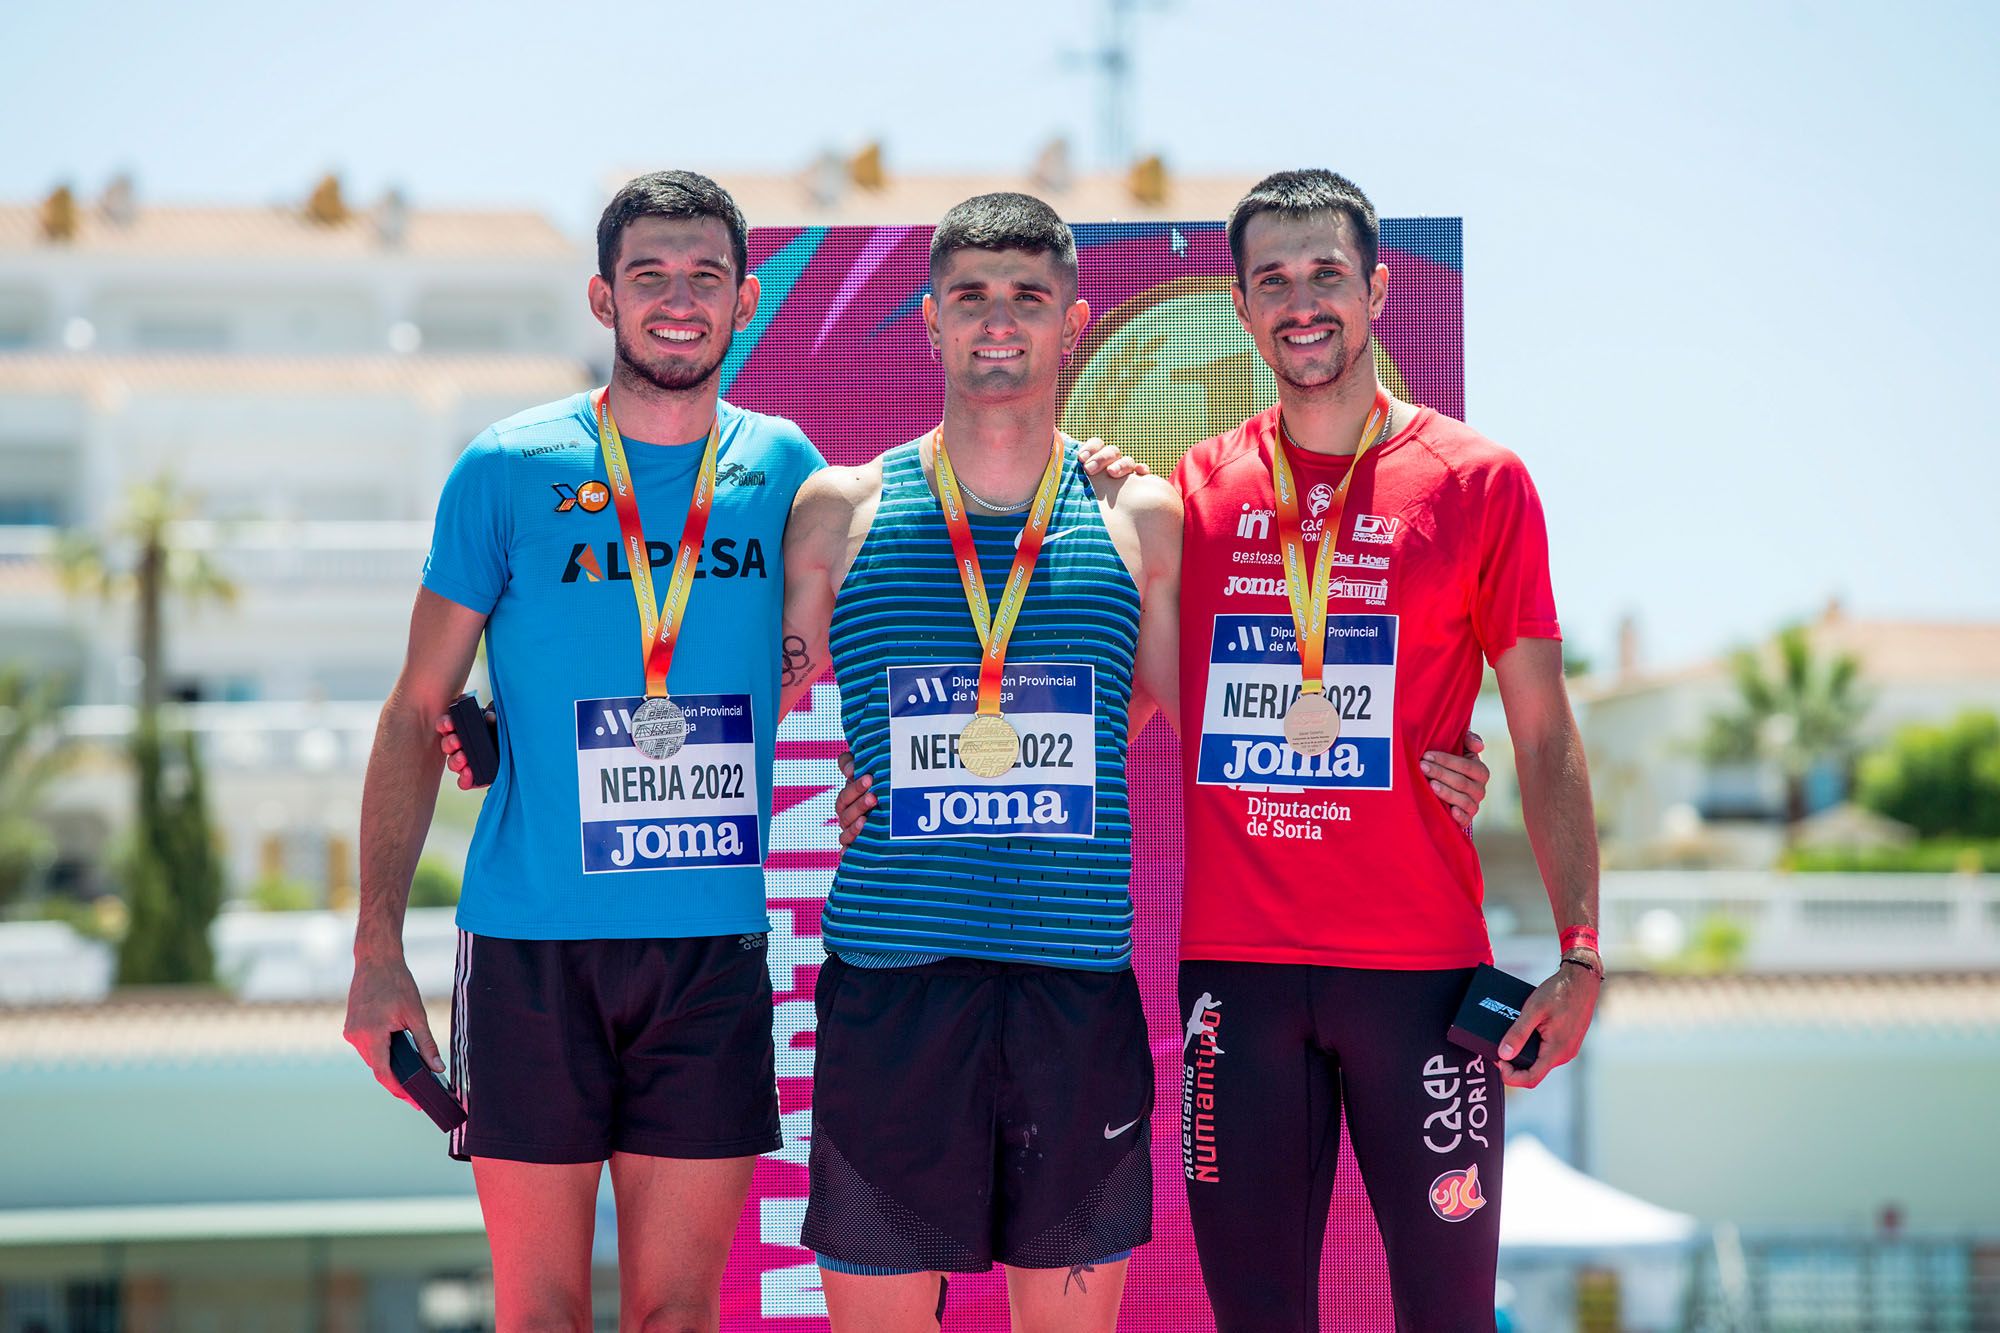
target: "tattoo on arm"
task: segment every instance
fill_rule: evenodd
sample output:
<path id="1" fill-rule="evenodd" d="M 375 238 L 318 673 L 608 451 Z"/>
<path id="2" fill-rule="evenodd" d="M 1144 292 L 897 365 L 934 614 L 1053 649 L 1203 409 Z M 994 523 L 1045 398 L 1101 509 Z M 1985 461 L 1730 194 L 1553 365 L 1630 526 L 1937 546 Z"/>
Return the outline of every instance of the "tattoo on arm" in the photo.
<path id="1" fill-rule="evenodd" d="M 1088 1295 L 1087 1286 L 1084 1280 L 1084 1274 L 1095 1274 L 1095 1265 L 1085 1264 L 1071 1267 L 1065 1279 L 1064 1294 L 1068 1296 L 1071 1282 L 1074 1282 L 1079 1293 Z"/>
<path id="2" fill-rule="evenodd" d="M 783 640 L 783 684 L 788 686 L 797 684 L 811 674 L 814 665 L 802 635 L 787 635 Z"/>

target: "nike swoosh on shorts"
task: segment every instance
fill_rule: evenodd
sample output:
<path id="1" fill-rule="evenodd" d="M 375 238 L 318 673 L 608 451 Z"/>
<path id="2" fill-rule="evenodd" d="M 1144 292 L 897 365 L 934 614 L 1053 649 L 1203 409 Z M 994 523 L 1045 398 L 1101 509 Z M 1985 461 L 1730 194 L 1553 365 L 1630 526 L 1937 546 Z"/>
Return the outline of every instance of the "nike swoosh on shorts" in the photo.
<path id="1" fill-rule="evenodd" d="M 1115 1129 L 1107 1125 L 1104 1130 L 1104 1139 L 1109 1140 L 1115 1138 L 1134 1127 L 1139 1121 L 1139 1117 Z"/>

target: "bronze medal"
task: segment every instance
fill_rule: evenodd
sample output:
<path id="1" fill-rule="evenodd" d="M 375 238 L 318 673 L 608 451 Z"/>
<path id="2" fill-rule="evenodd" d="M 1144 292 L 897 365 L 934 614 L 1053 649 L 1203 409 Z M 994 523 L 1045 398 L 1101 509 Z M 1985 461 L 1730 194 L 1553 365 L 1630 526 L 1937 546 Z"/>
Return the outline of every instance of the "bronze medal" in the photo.
<path id="1" fill-rule="evenodd" d="M 1308 757 L 1316 757 L 1330 749 L 1340 733 L 1340 712 L 1322 691 L 1301 692 L 1283 718 L 1283 729 L 1288 744 L 1296 751 Z"/>
<path id="2" fill-rule="evenodd" d="M 1342 479 L 1315 512 L 1333 511 L 1325 522 L 1313 568 L 1307 570 L 1297 485 L 1285 453 L 1288 437 L 1280 420 L 1279 437 L 1272 445 L 1271 466 L 1279 542 L 1304 689 L 1283 718 L 1283 731 L 1288 744 L 1300 754 L 1313 758 L 1329 750 L 1340 733 L 1340 711 L 1324 694 L 1325 653 L 1331 569 L 1347 492 L 1362 457 L 1387 434 L 1392 412 L 1391 398 L 1378 387 L 1375 402 L 1364 423 L 1359 443 Z"/>

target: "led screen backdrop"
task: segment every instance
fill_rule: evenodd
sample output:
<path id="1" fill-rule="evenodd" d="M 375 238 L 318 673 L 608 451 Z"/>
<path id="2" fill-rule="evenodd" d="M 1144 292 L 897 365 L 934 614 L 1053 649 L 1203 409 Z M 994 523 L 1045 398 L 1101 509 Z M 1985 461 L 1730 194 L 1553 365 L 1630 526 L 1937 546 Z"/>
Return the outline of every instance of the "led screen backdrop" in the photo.
<path id="1" fill-rule="evenodd" d="M 753 234 L 750 253 L 764 292 L 757 319 L 737 340 L 724 370 L 723 391 L 735 404 L 795 419 L 833 464 L 859 464 L 935 425 L 943 391 L 921 322 L 930 227 L 763 229 Z M 1102 436 L 1166 474 L 1186 448 L 1272 403 L 1276 387 L 1230 307 L 1230 255 L 1221 223 L 1079 226 L 1082 293 L 1095 314 L 1065 381 L 1061 426 L 1076 437 Z M 751 1201 L 737 1235 L 723 1298 L 724 1330 L 826 1328 L 815 1266 L 797 1242 L 807 1191 L 813 984 L 821 957 L 819 919 L 836 860 L 831 829 L 836 757 L 841 751 L 837 686 L 824 682 L 779 731 L 769 875 L 779 1075 L 787 1147 L 759 1164 Z M 1156 721 L 1132 752 L 1131 789 L 1137 841 L 1132 889 L 1138 915 L 1136 966 L 1152 1030 L 1157 1091 L 1152 1125 L 1156 1176 L 1155 1237 L 1132 1261 L 1120 1327 L 1138 1330 L 1210 1330 L 1185 1211 L 1180 1162 L 1179 1085 L 1182 1021 L 1175 1008 L 1174 963 L 1182 874 L 1178 758 L 1168 730 Z M 1385 220 L 1381 255 L 1392 271 L 1392 294 L 1378 334 L 1378 366 L 1397 395 L 1463 417 L 1461 228 L 1458 219 Z M 1327 1329 L 1385 1332 L 1393 1327 L 1378 1239 L 1345 1142 L 1324 1270 Z M 952 1330 L 1006 1330 L 1004 1284 L 998 1272 L 952 1279 L 945 1326 Z"/>

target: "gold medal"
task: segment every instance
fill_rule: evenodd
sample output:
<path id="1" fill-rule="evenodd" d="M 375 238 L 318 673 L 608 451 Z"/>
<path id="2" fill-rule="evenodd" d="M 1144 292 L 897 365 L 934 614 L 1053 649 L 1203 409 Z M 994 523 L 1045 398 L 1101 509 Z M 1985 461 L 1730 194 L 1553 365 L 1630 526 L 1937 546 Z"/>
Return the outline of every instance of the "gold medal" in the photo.
<path id="1" fill-rule="evenodd" d="M 1296 751 L 1308 757 L 1316 757 L 1330 749 L 1340 733 L 1340 713 L 1322 691 L 1301 692 L 1283 718 L 1283 729 L 1288 744 Z"/>
<path id="2" fill-rule="evenodd" d="M 973 623 L 982 651 L 975 714 L 958 735 L 958 761 L 970 773 L 990 781 L 1013 769 L 1020 755 L 1020 739 L 1013 725 L 1002 716 L 1000 707 L 1006 651 L 1057 500 L 1066 455 L 1061 434 L 1053 434 L 1050 454 L 1016 547 L 1016 552 L 997 611 L 990 609 L 980 561 L 940 425 L 933 437 L 933 458 L 941 504 Z"/>
<path id="3" fill-rule="evenodd" d="M 966 770 L 981 778 L 993 779 L 1003 776 L 1015 766 L 1020 750 L 1019 736 L 1014 726 L 999 714 L 980 713 L 975 715 L 959 733 L 957 748 L 959 761 Z"/>

